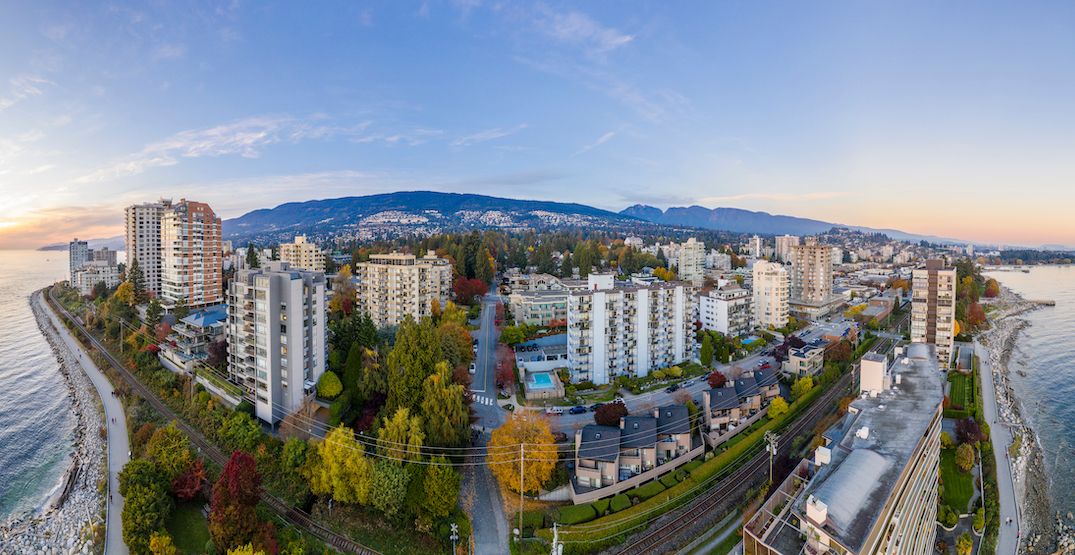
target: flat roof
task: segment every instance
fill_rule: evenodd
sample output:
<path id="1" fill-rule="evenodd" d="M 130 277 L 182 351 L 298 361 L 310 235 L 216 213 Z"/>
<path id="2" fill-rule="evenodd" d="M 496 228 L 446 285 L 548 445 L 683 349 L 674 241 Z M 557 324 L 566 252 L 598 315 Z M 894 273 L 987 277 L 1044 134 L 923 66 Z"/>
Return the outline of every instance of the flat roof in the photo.
<path id="1" fill-rule="evenodd" d="M 939 369 L 934 346 L 927 344 L 911 344 L 903 357 L 896 359 L 892 366 L 893 376 L 899 376 L 900 383 L 874 397 L 861 397 L 851 403 L 852 410 L 825 434 L 834 440 L 831 448 L 831 463 L 822 467 L 796 500 L 793 510 L 805 520 L 807 498 L 813 496 L 828 505 L 828 517 L 822 528 L 836 541 L 854 552 L 859 552 L 877 521 L 912 453 L 925 433 L 942 402 L 943 373 Z M 856 431 L 868 429 L 867 438 L 862 438 Z"/>

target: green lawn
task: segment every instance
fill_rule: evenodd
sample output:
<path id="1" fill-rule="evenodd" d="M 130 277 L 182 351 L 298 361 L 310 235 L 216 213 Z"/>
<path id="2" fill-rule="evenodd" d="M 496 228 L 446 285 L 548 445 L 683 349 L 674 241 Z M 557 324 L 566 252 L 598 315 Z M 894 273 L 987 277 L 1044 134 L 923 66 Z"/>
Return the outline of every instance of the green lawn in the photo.
<path id="1" fill-rule="evenodd" d="M 206 519 L 202 516 L 200 503 L 189 502 L 177 504 L 166 524 L 166 527 L 179 551 L 188 554 L 195 554 L 204 553 L 206 545 L 210 538 Z"/>
<path id="2" fill-rule="evenodd" d="M 970 408 L 974 401 L 972 376 L 968 374 L 966 375 L 956 372 L 949 373 L 949 381 L 951 385 L 949 398 L 953 405 L 957 405 L 966 409 Z"/>
<path id="3" fill-rule="evenodd" d="M 962 472 L 956 463 L 956 449 L 946 449 L 941 451 L 940 460 L 940 469 L 943 488 L 943 499 L 946 504 L 960 514 L 966 513 L 970 499 L 973 495 L 975 486 L 972 472 Z"/>

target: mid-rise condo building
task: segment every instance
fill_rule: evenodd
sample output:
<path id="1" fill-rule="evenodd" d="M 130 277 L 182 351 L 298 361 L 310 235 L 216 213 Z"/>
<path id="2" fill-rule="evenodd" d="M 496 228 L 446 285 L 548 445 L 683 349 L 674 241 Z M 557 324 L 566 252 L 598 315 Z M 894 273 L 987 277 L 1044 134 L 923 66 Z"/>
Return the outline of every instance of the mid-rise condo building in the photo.
<path id="1" fill-rule="evenodd" d="M 91 258 L 91 252 L 86 241 L 81 241 L 76 238 L 69 243 L 69 281 L 74 287 L 75 273 L 82 269 Z"/>
<path id="2" fill-rule="evenodd" d="M 683 362 L 690 357 L 693 349 L 693 326 L 695 311 L 691 284 L 683 282 L 645 282 L 638 280 L 617 283 L 613 274 L 589 274 L 586 289 L 572 290 L 568 296 L 568 364 L 572 381 L 591 381 L 596 384 L 605 384 L 618 375 L 646 376 L 650 371 Z"/>
<path id="3" fill-rule="evenodd" d="M 367 313 L 377 327 L 396 326 L 409 315 L 416 319 L 431 315 L 433 302 L 437 302 L 443 307 L 448 300 L 452 284 L 452 267 L 449 260 L 438 257 L 430 250 L 426 256 L 419 258 L 410 254 L 398 253 L 371 255 L 369 261 L 357 265 L 354 274 L 359 280 L 357 291 L 357 304 L 360 310 Z"/>
<path id="4" fill-rule="evenodd" d="M 792 249 L 800 244 L 800 239 L 798 236 L 788 235 L 783 235 L 775 237 L 775 255 L 777 259 L 783 262 L 789 262 L 792 258 Z"/>
<path id="5" fill-rule="evenodd" d="M 183 199 L 163 211 L 160 222 L 161 266 L 161 297 L 166 307 L 171 307 L 182 301 L 191 307 L 218 304 L 224 300 L 222 285 L 222 271 L 223 255 L 221 239 L 221 221 L 207 204 Z"/>
<path id="6" fill-rule="evenodd" d="M 818 318 L 829 314 L 840 301 L 833 294 L 832 252 L 830 247 L 819 243 L 816 238 L 809 237 L 802 244 L 791 247 L 792 274 L 791 279 L 791 313 L 806 318 Z"/>
<path id="7" fill-rule="evenodd" d="M 677 258 L 678 270 L 678 279 L 690 282 L 696 286 L 700 286 L 704 280 L 706 252 L 704 243 L 699 241 L 692 237 L 678 246 Z"/>
<path id="8" fill-rule="evenodd" d="M 294 242 L 281 244 L 279 248 L 279 260 L 286 262 L 293 268 L 319 272 L 325 272 L 325 256 L 321 249 L 315 244 L 308 242 L 306 236 L 301 235 L 295 237 Z"/>
<path id="9" fill-rule="evenodd" d="M 788 273 L 782 264 L 763 261 L 757 261 L 752 268 L 752 291 L 754 318 L 754 326 L 766 328 L 782 328 L 787 324 L 789 315 L 789 293 L 790 285 Z"/>
<path id="10" fill-rule="evenodd" d="M 730 337 L 745 335 L 752 329 L 753 317 L 752 296 L 751 292 L 741 287 L 734 281 L 719 280 L 717 287 L 699 296 L 699 316 L 703 329 L 716 331 Z"/>
<path id="11" fill-rule="evenodd" d="M 125 222 L 126 226 L 125 241 L 126 256 L 128 269 L 136 262 L 143 276 L 146 291 L 155 296 L 160 297 L 162 293 L 162 265 L 161 220 L 165 211 L 172 207 L 171 201 L 163 199 L 157 202 L 133 205 L 125 208 Z"/>
<path id="12" fill-rule="evenodd" d="M 326 366 L 326 328 L 325 277 L 323 273 L 295 270 L 283 262 L 269 262 L 265 268 L 239 270 L 229 285 L 227 331 L 230 381 L 242 387 L 254 404 L 256 417 L 273 425 L 298 408 L 312 391 Z"/>
<path id="13" fill-rule="evenodd" d="M 912 288 L 911 341 L 918 343 L 929 343 L 935 345 L 939 362 L 947 367 L 952 357 L 955 327 L 956 286 L 957 278 L 956 269 L 944 267 L 943 261 L 936 259 L 926 261 L 924 267 L 913 270 L 912 277 Z"/>

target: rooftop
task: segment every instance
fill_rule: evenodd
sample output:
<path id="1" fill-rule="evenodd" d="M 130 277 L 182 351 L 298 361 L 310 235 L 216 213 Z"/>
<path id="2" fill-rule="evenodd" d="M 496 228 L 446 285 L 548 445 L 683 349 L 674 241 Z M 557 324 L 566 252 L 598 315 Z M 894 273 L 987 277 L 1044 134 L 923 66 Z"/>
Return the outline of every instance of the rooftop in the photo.
<path id="1" fill-rule="evenodd" d="M 651 416 L 625 416 L 621 419 L 622 433 L 621 446 L 627 448 L 638 448 L 653 447 L 656 443 L 656 435 L 657 419 Z"/>
<path id="2" fill-rule="evenodd" d="M 582 436 L 578 450 L 578 458 L 612 462 L 618 459 L 620 447 L 620 440 L 621 430 L 617 427 L 592 424 L 583 427 L 581 431 Z"/>
<path id="3" fill-rule="evenodd" d="M 682 405 L 669 405 L 658 408 L 657 425 L 657 434 L 681 434 L 690 432 L 690 425 L 689 412 L 686 406 Z"/>

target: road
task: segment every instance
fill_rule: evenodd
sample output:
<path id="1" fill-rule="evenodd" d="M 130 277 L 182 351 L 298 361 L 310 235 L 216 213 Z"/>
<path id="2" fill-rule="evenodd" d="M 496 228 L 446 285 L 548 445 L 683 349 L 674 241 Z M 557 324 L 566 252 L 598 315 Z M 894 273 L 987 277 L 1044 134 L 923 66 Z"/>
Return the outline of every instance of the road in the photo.
<path id="1" fill-rule="evenodd" d="M 103 406 L 107 433 L 109 497 L 106 501 L 107 509 L 105 554 L 128 554 L 128 549 L 122 538 L 122 513 L 124 500 L 119 491 L 118 475 L 129 459 L 129 444 L 124 409 L 118 397 L 113 396 L 113 386 L 55 313 L 43 300 L 42 295 L 35 294 L 34 299 L 53 322 L 64 342 L 72 352 L 78 354 L 79 363 L 99 394 Z"/>
<path id="2" fill-rule="evenodd" d="M 1020 518 L 1015 493 L 1011 467 L 1007 449 L 1014 439 L 1007 424 L 998 420 L 998 415 L 993 375 L 988 353 L 976 340 L 974 344 L 975 352 L 979 358 L 979 373 L 981 381 L 983 404 L 983 414 L 989 426 L 994 455 L 996 462 L 1000 515 L 1000 525 L 996 552 L 1001 555 L 1016 554 L 1019 542 Z M 1005 524 L 1009 518 L 1014 522 L 1010 525 Z"/>
<path id="3" fill-rule="evenodd" d="M 496 401 L 496 384 L 495 372 L 498 331 L 495 324 L 497 296 L 487 295 L 482 301 L 479 330 L 474 334 L 478 342 L 475 360 L 475 373 L 472 377 L 471 389 L 474 400 L 473 407 L 478 419 L 475 425 L 481 433 L 474 446 L 484 446 L 489 437 L 489 432 L 502 424 L 505 420 L 506 411 L 500 408 Z M 475 548 L 475 552 L 480 555 L 505 553 L 509 551 L 508 540 L 511 529 L 507 521 L 498 485 L 488 466 L 483 464 L 468 465 L 464 474 L 463 491 L 473 502 L 471 517 Z M 473 457 L 468 457 L 469 462 L 479 463 L 485 459 L 484 451 Z"/>

